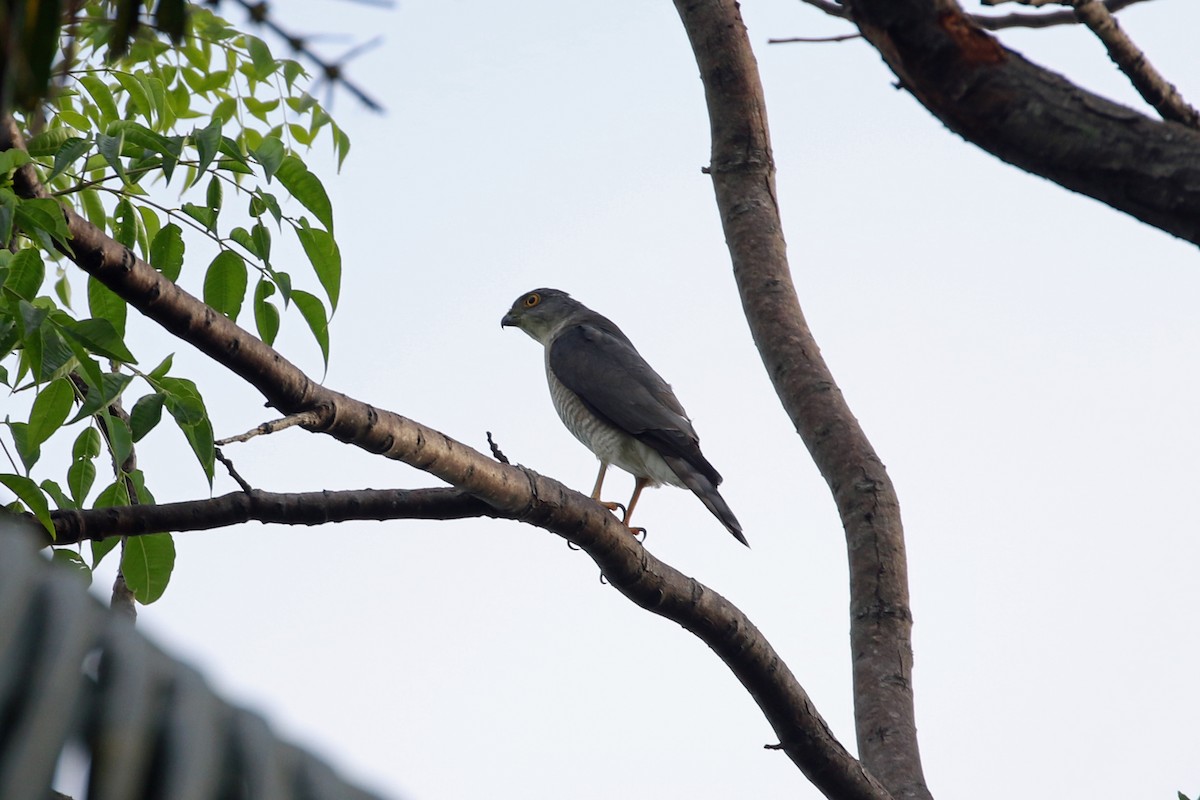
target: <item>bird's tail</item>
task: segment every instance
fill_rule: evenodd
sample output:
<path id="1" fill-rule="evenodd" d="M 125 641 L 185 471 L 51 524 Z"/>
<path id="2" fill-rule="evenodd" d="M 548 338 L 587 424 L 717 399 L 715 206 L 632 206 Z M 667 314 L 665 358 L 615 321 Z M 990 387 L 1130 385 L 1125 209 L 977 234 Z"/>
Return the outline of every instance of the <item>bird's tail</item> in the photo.
<path id="1" fill-rule="evenodd" d="M 722 523 L 737 540 L 748 547 L 748 542 L 743 534 L 740 523 L 711 480 L 691 466 L 685 459 L 662 453 L 663 458 L 680 479 Z"/>

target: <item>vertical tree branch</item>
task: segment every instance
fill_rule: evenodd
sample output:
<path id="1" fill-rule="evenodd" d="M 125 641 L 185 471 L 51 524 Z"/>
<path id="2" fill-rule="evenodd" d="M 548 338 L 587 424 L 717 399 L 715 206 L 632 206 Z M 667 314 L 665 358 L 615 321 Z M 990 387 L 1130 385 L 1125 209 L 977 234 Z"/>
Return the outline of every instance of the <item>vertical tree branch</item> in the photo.
<path id="1" fill-rule="evenodd" d="M 911 677 L 911 627 L 905 550 L 898 502 L 891 481 L 832 378 L 804 318 L 790 274 L 774 184 L 774 170 L 764 98 L 755 59 L 735 0 L 674 0 L 699 64 L 709 111 L 712 134 L 712 161 L 709 169 L 745 313 L 767 371 L 786 410 L 831 489 L 844 526 L 850 563 L 851 637 L 857 737 L 861 762 L 898 798 L 928 798 L 917 743 Z"/>

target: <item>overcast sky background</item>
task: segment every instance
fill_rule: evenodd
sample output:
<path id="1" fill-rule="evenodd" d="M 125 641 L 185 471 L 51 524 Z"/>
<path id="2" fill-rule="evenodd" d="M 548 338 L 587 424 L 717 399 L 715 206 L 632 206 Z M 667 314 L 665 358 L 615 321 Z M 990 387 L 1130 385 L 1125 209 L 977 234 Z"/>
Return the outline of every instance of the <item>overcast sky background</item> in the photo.
<path id="1" fill-rule="evenodd" d="M 768 37 L 840 34 L 851 28 L 793 0 L 748 0 L 742 5 L 765 83 L 790 260 L 802 304 L 833 372 L 896 483 L 905 519 L 912 593 L 917 714 L 926 773 L 935 797 L 1163 798 L 1200 792 L 1197 620 L 1200 277 L 1196 248 L 998 161 L 955 137 L 918 105 L 865 43 L 766 45 Z M 351 156 L 338 176 L 324 145 L 311 157 L 333 199 L 346 276 L 325 385 L 430 425 L 482 451 L 490 430 L 509 458 L 586 492 L 596 463 L 557 421 L 545 387 L 540 346 L 498 321 L 517 294 L 538 286 L 560 287 L 617 322 L 682 398 L 754 549 L 741 548 L 689 492 L 666 488 L 645 494 L 637 511 L 653 553 L 737 603 L 773 642 L 845 745 L 854 751 L 844 542 L 832 500 L 769 385 L 741 314 L 708 177 L 708 124 L 695 63 L 672 3 L 629 0 L 595 3 L 402 0 L 394 10 L 317 0 L 271 6 L 289 29 L 347 34 L 319 44 L 329 56 L 378 34 L 384 43 L 349 66 L 350 75 L 388 108 L 378 117 L 338 93 L 332 110 L 353 139 Z M 774 743 L 762 714 L 717 657 L 683 629 L 637 608 L 599 580 L 596 565 L 553 535 L 515 522 L 395 522 L 303 528 L 252 526 L 177 535 L 178 568 L 163 600 L 141 611 L 141 630 L 200 667 L 221 693 L 263 712 L 283 734 L 322 753 L 346 775 L 394 798 L 819 797 Z M 423 473 L 294 429 L 224 450 L 254 487 L 275 491 L 435 486 Z M 1200 3 L 1160 0 L 1121 13 L 1125 27 L 1185 96 L 1200 103 Z M 1005 44 L 1109 97 L 1143 108 L 1098 42 L 1083 29 L 1004 32 Z M 254 392 L 147 325 L 144 362 L 176 350 L 177 372 L 199 379 L 220 438 L 272 418 Z M 209 490 L 177 432 L 165 425 L 138 448 L 159 501 L 204 498 Z M 298 317 L 287 318 L 280 349 L 318 378 L 321 360 Z M 623 500 L 633 480 L 614 471 L 607 492 Z M 237 488 L 219 476 L 215 495 Z M 316 284 L 296 265 L 297 285 Z"/>

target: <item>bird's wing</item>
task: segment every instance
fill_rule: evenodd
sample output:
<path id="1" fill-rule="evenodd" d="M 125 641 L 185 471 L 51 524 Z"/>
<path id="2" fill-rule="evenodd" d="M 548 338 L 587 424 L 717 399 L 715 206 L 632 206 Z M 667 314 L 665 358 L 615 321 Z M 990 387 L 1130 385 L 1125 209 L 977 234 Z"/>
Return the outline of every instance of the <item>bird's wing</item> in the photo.
<path id="1" fill-rule="evenodd" d="M 620 331 L 604 320 L 598 323 L 583 322 L 567 326 L 549 344 L 549 367 L 564 386 L 574 392 L 591 411 L 613 426 L 634 436 L 659 452 L 684 459 L 716 485 L 721 482 L 721 477 L 700 451 L 697 436 L 682 406 L 667 383 L 649 365 Z"/>

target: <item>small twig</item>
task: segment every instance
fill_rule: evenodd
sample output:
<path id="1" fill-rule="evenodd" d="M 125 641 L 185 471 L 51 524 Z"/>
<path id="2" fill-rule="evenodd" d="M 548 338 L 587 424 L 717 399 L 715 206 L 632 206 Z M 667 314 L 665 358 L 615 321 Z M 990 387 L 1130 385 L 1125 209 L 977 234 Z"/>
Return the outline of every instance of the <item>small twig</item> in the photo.
<path id="1" fill-rule="evenodd" d="M 1146 102 L 1155 108 L 1163 119 L 1178 122 L 1193 128 L 1200 128 L 1200 113 L 1183 99 L 1174 85 L 1168 81 L 1153 67 L 1144 54 L 1121 28 L 1104 3 L 1094 0 L 1073 0 L 1074 13 L 1104 44 L 1112 61 L 1126 74 L 1135 88 Z"/>
<path id="2" fill-rule="evenodd" d="M 824 37 L 795 37 L 776 39 L 768 39 L 767 44 L 798 43 L 824 43 L 839 42 L 862 38 L 862 33 L 853 33 L 834 36 Z"/>
<path id="3" fill-rule="evenodd" d="M 502 463 L 507 464 L 511 463 L 501 450 L 494 440 L 491 432 L 487 430 L 486 437 L 492 453 L 495 458 Z"/>
<path id="4" fill-rule="evenodd" d="M 214 444 L 218 446 L 247 441 L 257 436 L 269 434 L 299 425 L 315 424 L 321 420 L 321 414 L 316 411 L 306 411 L 276 420 L 265 422 L 245 433 L 215 441 Z"/>
<path id="5" fill-rule="evenodd" d="M 1070 24 L 1078 24 L 1079 21 L 1071 10 L 1043 13 L 1015 13 L 999 16 L 992 16 L 977 14 L 969 15 L 972 20 L 982 28 L 989 30 L 998 30 L 1017 27 L 1035 29 Z M 1115 12 L 1132 5 L 1147 0 L 1105 0 L 1104 5 L 1110 12 Z M 1059 4 L 1068 5 L 1070 0 L 1063 4 L 1060 0 Z"/>
<path id="6" fill-rule="evenodd" d="M 226 457 L 219 448 L 214 448 L 215 458 L 224 465 L 233 479 L 237 482 L 244 492 L 249 493 L 253 491 L 253 487 L 239 475 L 231 460 Z"/>
<path id="7" fill-rule="evenodd" d="M 373 111 L 380 112 L 384 110 L 382 105 L 345 76 L 344 67 L 349 60 L 374 45 L 375 40 L 348 52 L 335 62 L 326 60 L 313 51 L 308 45 L 306 37 L 287 31 L 269 16 L 267 2 L 263 0 L 233 0 L 246 11 L 250 20 L 267 28 L 286 42 L 297 53 L 309 60 L 318 67 L 322 76 L 333 84 L 338 84 L 355 96 L 363 105 Z M 375 5 L 390 6 L 386 3 L 375 3 Z"/>
<path id="8" fill-rule="evenodd" d="M 1072 10 L 1043 13 L 1015 13 L 999 16 L 976 14 L 966 15 L 978 26 L 987 30 L 997 30 L 1016 27 L 1029 28 L 1042 28 L 1068 24 L 1078 24 L 1078 20 Z M 844 19 L 852 19 L 849 9 L 829 0 L 803 0 L 801 1 L 832 16 Z M 992 2 L 982 0 L 985 5 L 993 5 L 1003 2 L 1017 2 L 1025 5 L 1040 6 L 1054 2 L 1058 4 L 1069 4 L 1071 0 L 1009 0 L 996 0 Z M 1144 2 L 1148 0 L 1104 0 L 1104 6 L 1111 12 L 1115 12 L 1139 2 Z"/>

